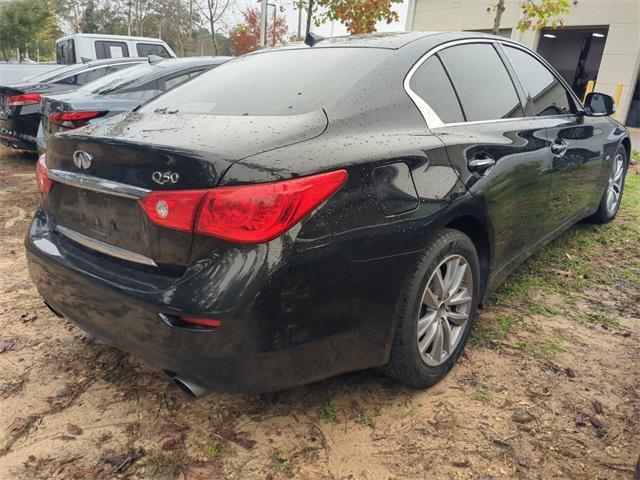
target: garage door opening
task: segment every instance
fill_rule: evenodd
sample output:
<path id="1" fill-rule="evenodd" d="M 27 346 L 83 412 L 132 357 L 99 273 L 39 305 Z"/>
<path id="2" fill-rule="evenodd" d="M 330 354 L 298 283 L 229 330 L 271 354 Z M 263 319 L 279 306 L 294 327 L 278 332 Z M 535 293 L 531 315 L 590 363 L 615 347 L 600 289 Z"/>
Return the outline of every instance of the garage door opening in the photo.
<path id="1" fill-rule="evenodd" d="M 542 29 L 538 51 L 563 77 L 579 98 L 583 98 L 587 84 L 591 80 L 596 81 L 608 32 L 608 27 L 591 27 L 587 29 L 568 28 L 560 29 Z"/>

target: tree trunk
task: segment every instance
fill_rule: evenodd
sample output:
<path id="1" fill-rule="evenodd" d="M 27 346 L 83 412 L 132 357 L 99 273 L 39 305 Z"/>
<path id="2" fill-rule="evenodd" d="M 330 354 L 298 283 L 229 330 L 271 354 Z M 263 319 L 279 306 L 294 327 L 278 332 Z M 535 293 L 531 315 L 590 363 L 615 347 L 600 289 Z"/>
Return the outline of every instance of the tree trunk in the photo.
<path id="1" fill-rule="evenodd" d="M 495 36 L 499 34 L 501 19 L 503 14 L 505 10 L 505 0 L 498 0 L 498 2 L 496 8 L 496 15 L 494 21 L 493 29 L 492 32 Z"/>
<path id="2" fill-rule="evenodd" d="M 218 47 L 215 35 L 215 23 L 213 7 L 212 2 L 214 0 L 208 0 L 209 16 L 210 27 L 213 44 L 213 55 L 216 56 L 218 55 Z"/>
<path id="3" fill-rule="evenodd" d="M 309 0 L 309 4 L 308 8 L 306 26 L 306 30 L 305 37 L 310 33 L 312 14 L 313 12 L 313 8 L 314 0 Z"/>

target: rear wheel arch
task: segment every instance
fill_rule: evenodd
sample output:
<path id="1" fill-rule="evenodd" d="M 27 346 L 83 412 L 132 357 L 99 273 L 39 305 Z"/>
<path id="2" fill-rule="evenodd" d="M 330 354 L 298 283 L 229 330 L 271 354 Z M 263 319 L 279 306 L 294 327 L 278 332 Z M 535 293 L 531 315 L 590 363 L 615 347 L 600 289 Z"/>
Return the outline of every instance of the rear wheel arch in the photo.
<path id="1" fill-rule="evenodd" d="M 629 138 L 630 137 L 626 137 L 622 140 L 621 145 L 625 148 L 627 159 L 627 165 L 629 164 L 631 157 L 631 142 Z"/>
<path id="2" fill-rule="evenodd" d="M 486 225 L 476 217 L 471 215 L 461 215 L 449 221 L 444 228 L 454 229 L 460 231 L 469 237 L 473 243 L 477 251 L 480 262 L 480 266 L 482 279 L 482 292 L 481 299 L 483 297 L 488 285 L 488 281 L 491 267 L 492 250 L 489 231 Z"/>

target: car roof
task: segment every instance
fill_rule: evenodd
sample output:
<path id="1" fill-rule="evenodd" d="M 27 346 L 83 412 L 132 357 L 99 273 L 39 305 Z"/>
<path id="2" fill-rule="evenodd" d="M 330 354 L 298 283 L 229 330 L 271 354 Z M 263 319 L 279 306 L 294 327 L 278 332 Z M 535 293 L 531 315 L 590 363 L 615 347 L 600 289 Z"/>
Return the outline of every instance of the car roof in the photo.
<path id="1" fill-rule="evenodd" d="M 103 34 L 95 33 L 76 33 L 72 34 L 66 35 L 56 40 L 61 41 L 68 39 L 77 38 L 99 38 L 125 40 L 140 41 L 158 43 L 165 43 L 164 40 L 158 38 L 152 37 L 145 37 L 122 35 Z"/>
<path id="2" fill-rule="evenodd" d="M 287 49 L 314 48 L 352 47 L 398 49 L 418 40 L 430 38 L 435 41 L 441 36 L 443 42 L 454 40 L 457 38 L 493 38 L 497 39 L 508 40 L 503 37 L 476 32 L 458 32 L 410 31 L 408 32 L 380 32 L 368 34 L 322 38 L 312 47 L 307 46 L 304 42 L 294 42 L 281 47 L 276 47 L 268 50 Z"/>
<path id="3" fill-rule="evenodd" d="M 148 57 L 123 57 L 119 58 L 113 58 L 96 60 L 92 60 L 83 64 L 88 68 L 105 65 L 125 63 L 139 63 L 143 62 L 148 61 Z"/>
<path id="4" fill-rule="evenodd" d="M 197 57 L 191 57 L 169 58 L 152 62 L 153 65 L 166 68 L 184 68 L 192 66 L 207 65 L 215 65 L 226 62 L 234 57 L 226 56 L 199 56 Z"/>

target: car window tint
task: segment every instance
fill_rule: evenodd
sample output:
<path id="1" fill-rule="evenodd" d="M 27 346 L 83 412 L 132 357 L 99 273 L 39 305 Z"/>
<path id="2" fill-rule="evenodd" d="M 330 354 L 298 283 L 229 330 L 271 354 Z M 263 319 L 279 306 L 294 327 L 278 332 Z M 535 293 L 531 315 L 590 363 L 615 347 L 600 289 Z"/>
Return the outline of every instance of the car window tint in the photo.
<path id="1" fill-rule="evenodd" d="M 491 44 L 480 43 L 456 46 L 444 49 L 439 54 L 460 99 L 467 121 L 478 121 L 520 117 L 524 116 L 521 105 L 514 86 L 508 73 L 499 56 Z"/>
<path id="2" fill-rule="evenodd" d="M 454 90 L 440 61 L 437 56 L 432 56 L 425 61 L 416 71 L 411 79 L 410 85 L 411 89 L 425 101 L 444 123 L 452 123 L 464 121 L 464 117 Z"/>
<path id="3" fill-rule="evenodd" d="M 320 48 L 316 49 L 298 49 L 270 51 L 238 57 L 200 75 L 191 81 L 173 89 L 142 107 L 141 111 L 177 112 L 222 115 L 290 115 L 304 113 L 320 108 L 329 98 L 341 94 L 379 62 L 391 54 L 389 50 L 369 48 Z"/>
<path id="4" fill-rule="evenodd" d="M 104 75 L 100 78 L 92 83 L 82 88 L 80 92 L 88 92 L 96 94 L 106 94 L 113 93 L 128 87 L 134 86 L 144 78 L 143 84 L 155 75 L 159 75 L 163 68 L 145 62 L 143 63 L 128 63 L 123 65 L 130 67 L 125 69 L 119 68 L 109 75 Z"/>
<path id="5" fill-rule="evenodd" d="M 568 92 L 552 73 L 540 62 L 528 53 L 516 48 L 505 46 L 503 47 L 523 86 L 530 96 L 534 114 L 536 116 L 567 114 L 575 111 L 571 98 Z"/>
<path id="6" fill-rule="evenodd" d="M 161 45 L 155 44 L 141 43 L 137 43 L 136 46 L 138 56 L 145 57 L 151 55 L 156 55 L 165 58 L 170 58 L 171 56 L 165 47 Z"/>

